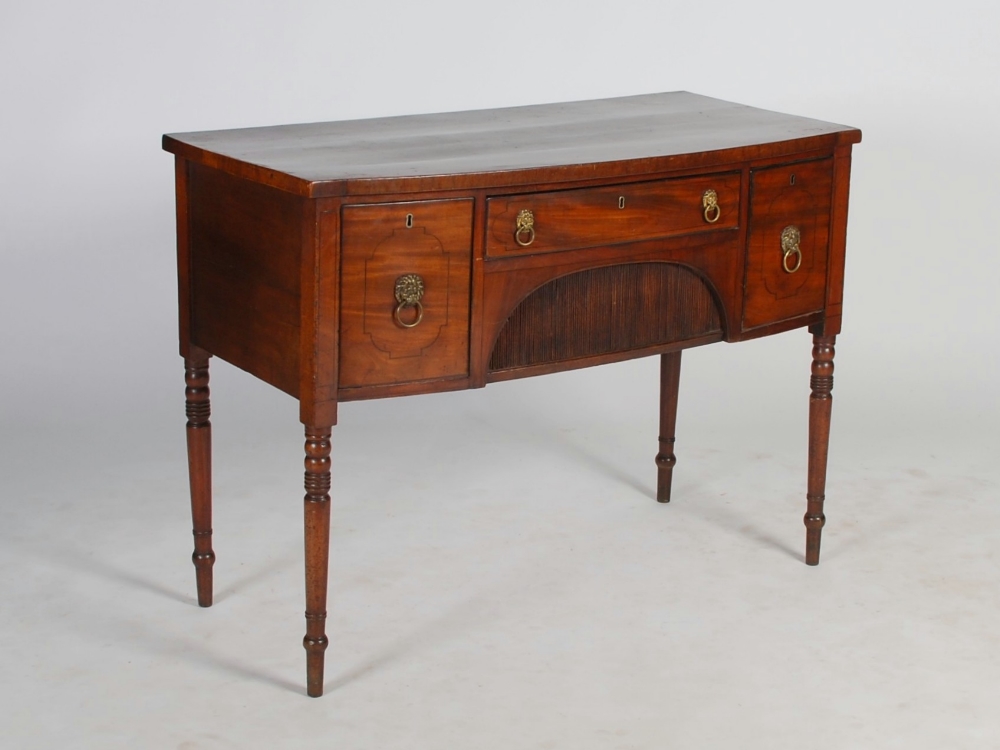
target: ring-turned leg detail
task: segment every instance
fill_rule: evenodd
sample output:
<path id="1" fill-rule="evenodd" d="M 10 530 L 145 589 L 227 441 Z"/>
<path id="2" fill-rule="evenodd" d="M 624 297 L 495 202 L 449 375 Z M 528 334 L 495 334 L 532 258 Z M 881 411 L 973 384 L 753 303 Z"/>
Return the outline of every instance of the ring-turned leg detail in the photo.
<path id="1" fill-rule="evenodd" d="M 803 519 L 807 529 L 806 546 L 806 564 L 817 565 L 819 561 L 822 528 L 825 524 L 824 505 L 832 400 L 835 347 L 836 336 L 813 335 L 811 390 L 809 420 L 807 511 Z"/>
<path id="2" fill-rule="evenodd" d="M 657 486 L 657 502 L 669 503 L 671 494 L 672 470 L 676 463 L 676 458 L 674 453 L 675 433 L 681 358 L 681 351 L 661 355 L 660 402 L 659 438 L 659 451 L 654 461 L 658 467 Z"/>
<path id="3" fill-rule="evenodd" d="M 323 695 L 324 677 L 324 652 L 329 644 L 325 632 L 329 550 L 331 465 L 331 427 L 305 426 L 305 485 L 304 512 L 305 532 L 306 634 L 302 643 L 307 652 L 307 694 L 313 698 Z"/>
<path id="4" fill-rule="evenodd" d="M 213 596 L 213 577 L 212 570 L 215 560 L 215 554 L 212 547 L 211 429 L 210 416 L 209 357 L 205 356 L 185 358 L 186 430 L 194 543 L 192 559 L 196 569 L 198 604 L 203 607 L 211 607 Z"/>

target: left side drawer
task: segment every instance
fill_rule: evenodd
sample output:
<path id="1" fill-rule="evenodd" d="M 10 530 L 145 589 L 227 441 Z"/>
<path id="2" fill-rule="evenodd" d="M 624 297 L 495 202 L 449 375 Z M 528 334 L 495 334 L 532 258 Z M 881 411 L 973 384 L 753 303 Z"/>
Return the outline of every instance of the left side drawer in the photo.
<path id="1" fill-rule="evenodd" d="M 342 216 L 340 387 L 345 388 L 466 377 L 469 371 L 469 323 L 473 198 L 464 199 L 344 206 Z"/>

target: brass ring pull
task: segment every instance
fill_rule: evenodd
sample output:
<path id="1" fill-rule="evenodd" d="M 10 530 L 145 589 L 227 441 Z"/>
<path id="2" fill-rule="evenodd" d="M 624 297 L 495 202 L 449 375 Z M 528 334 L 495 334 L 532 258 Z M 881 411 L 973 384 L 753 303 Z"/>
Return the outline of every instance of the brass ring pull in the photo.
<path id="1" fill-rule="evenodd" d="M 518 245 L 525 247 L 531 245 L 535 238 L 534 219 L 532 211 L 528 209 L 522 209 L 518 214 L 516 220 L 516 229 L 514 234 L 514 238 Z M 522 235 L 526 235 L 527 239 L 522 241 Z"/>
<path id="2" fill-rule="evenodd" d="M 721 216 L 721 208 L 718 202 L 718 195 L 714 189 L 709 189 L 704 192 L 702 199 L 704 220 L 708 223 L 713 224 L 717 222 Z"/>
<path id="3" fill-rule="evenodd" d="M 394 316 L 397 323 L 404 328 L 415 328 L 422 320 L 424 311 L 422 304 L 418 301 L 412 305 L 408 305 L 402 303 L 396 306 L 394 312 Z M 402 309 L 410 306 L 416 307 L 417 313 L 417 318 L 411 323 L 407 323 L 402 320 L 400 316 L 400 313 Z"/>
<path id="4" fill-rule="evenodd" d="M 397 304 L 394 310 L 394 317 L 397 324 L 404 328 L 414 328 L 423 320 L 424 310 L 421 300 L 424 293 L 424 281 L 418 274 L 406 274 L 396 279 L 394 292 Z M 416 311 L 416 319 L 410 323 L 403 322 L 400 314 L 403 309 L 409 307 L 414 307 Z"/>
<path id="5" fill-rule="evenodd" d="M 789 225 L 784 228 L 781 233 L 782 265 L 784 271 L 790 274 L 794 273 L 801 267 L 802 261 L 802 254 L 800 246 L 801 234 L 797 226 L 793 225 Z M 795 257 L 795 266 L 790 268 L 789 259 Z"/>

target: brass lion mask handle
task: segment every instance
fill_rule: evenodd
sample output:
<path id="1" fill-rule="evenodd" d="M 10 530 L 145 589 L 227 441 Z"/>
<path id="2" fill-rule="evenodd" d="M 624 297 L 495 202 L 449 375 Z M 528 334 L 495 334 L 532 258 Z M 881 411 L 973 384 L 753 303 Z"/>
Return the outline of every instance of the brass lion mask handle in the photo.
<path id="1" fill-rule="evenodd" d="M 516 226 L 514 238 L 518 245 L 525 247 L 531 245 L 535 238 L 534 221 L 533 212 L 529 209 L 522 209 L 518 214 L 516 218 Z"/>
<path id="2" fill-rule="evenodd" d="M 713 189 L 709 189 L 704 192 L 702 197 L 703 213 L 704 220 L 708 223 L 713 224 L 717 222 L 721 216 L 721 208 L 718 202 L 718 197 L 717 192 Z"/>
<path id="3" fill-rule="evenodd" d="M 801 267 L 802 259 L 802 254 L 800 246 L 801 236 L 799 228 L 794 225 L 789 225 L 782 230 L 780 241 L 783 256 L 782 261 L 783 270 L 787 273 L 791 274 L 796 272 Z M 794 266 L 790 265 L 790 259 L 795 258 Z"/>
<path id="4" fill-rule="evenodd" d="M 421 300 L 424 293 L 424 283 L 422 277 L 416 274 L 406 274 L 396 279 L 394 293 L 397 304 L 394 310 L 394 317 L 397 324 L 404 328 L 413 328 L 420 324 L 424 314 L 424 310 Z M 401 316 L 401 311 L 412 306 L 416 311 L 416 317 L 411 323 L 404 322 Z"/>

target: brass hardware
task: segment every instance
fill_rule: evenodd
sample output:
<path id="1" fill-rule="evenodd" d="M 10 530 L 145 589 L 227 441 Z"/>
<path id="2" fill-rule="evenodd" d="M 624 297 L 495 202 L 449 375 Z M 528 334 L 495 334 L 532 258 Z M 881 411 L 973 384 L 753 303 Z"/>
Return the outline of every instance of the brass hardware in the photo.
<path id="1" fill-rule="evenodd" d="M 534 217 L 532 211 L 528 209 L 522 209 L 518 214 L 516 218 L 516 229 L 514 237 L 518 245 L 525 247 L 531 245 L 535 238 L 534 221 Z M 527 234 L 527 241 L 522 241 L 522 234 Z"/>
<path id="2" fill-rule="evenodd" d="M 624 209 L 625 207 L 625 196 L 620 196 L 619 199 L 618 204 L 618 208 L 620 209 Z"/>
<path id="3" fill-rule="evenodd" d="M 399 325 L 404 328 L 414 328 L 422 321 L 424 310 L 421 301 L 424 291 L 424 281 L 418 274 L 406 274 L 396 279 L 394 292 L 397 304 L 394 310 L 394 318 Z M 416 319 L 411 323 L 404 323 L 400 315 L 403 308 L 412 307 L 416 308 Z"/>
<path id="4" fill-rule="evenodd" d="M 709 189 L 704 192 L 702 199 L 704 220 L 708 223 L 712 224 L 717 222 L 721 215 L 721 207 L 719 206 L 717 192 L 713 189 Z"/>
<path id="5" fill-rule="evenodd" d="M 785 272 L 791 274 L 796 272 L 801 267 L 802 259 L 802 254 L 800 246 L 801 235 L 798 227 L 794 225 L 789 225 L 783 229 L 780 237 L 781 249 L 783 254 L 782 265 Z M 793 268 L 789 266 L 789 260 L 792 256 L 796 256 L 796 262 Z"/>
<path id="6" fill-rule="evenodd" d="M 406 228 L 413 228 L 413 213 L 407 213 L 405 219 L 405 224 Z"/>

